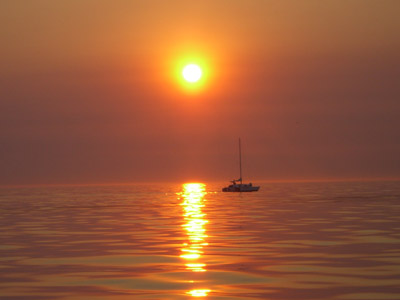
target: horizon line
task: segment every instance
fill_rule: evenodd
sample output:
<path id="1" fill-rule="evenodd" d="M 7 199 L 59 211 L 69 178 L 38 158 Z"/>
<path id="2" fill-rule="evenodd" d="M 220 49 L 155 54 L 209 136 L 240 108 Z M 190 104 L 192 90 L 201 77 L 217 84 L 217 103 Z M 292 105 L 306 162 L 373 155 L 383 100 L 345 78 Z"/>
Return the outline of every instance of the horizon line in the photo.
<path id="1" fill-rule="evenodd" d="M 77 182 L 73 183 L 61 183 L 63 182 L 55 183 L 37 183 L 15 184 L 0 184 L 0 188 L 13 188 L 36 187 L 45 187 L 68 186 L 122 186 L 142 184 L 180 184 L 193 182 L 204 183 L 216 183 L 229 182 L 229 180 L 210 180 L 208 181 L 196 179 L 187 179 L 189 180 L 184 180 L 162 181 L 158 180 L 152 181 L 115 181 L 93 182 L 87 182 L 81 183 Z M 281 179 L 260 179 L 253 182 L 257 183 L 290 183 L 323 182 L 368 182 L 391 181 L 400 181 L 400 177 L 351 177 L 337 178 L 331 177 L 333 178 L 303 178 Z"/>

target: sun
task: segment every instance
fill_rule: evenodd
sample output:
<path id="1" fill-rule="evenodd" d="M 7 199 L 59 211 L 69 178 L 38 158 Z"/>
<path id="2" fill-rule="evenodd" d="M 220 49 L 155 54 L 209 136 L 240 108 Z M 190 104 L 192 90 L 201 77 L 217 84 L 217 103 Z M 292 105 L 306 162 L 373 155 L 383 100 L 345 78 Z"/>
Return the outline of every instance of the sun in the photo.
<path id="1" fill-rule="evenodd" d="M 171 58 L 166 66 L 167 73 L 170 81 L 172 80 L 180 86 L 180 91 L 187 95 L 193 96 L 202 94 L 208 90 L 211 85 L 210 79 L 214 79 L 214 68 L 211 68 L 211 61 L 204 54 L 190 53 L 191 54 L 178 53 L 175 58 Z"/>
<path id="2" fill-rule="evenodd" d="M 190 83 L 194 83 L 200 80 L 202 76 L 202 71 L 200 67 L 198 65 L 194 64 L 189 64 L 185 66 L 182 71 L 182 75 L 185 80 Z"/>

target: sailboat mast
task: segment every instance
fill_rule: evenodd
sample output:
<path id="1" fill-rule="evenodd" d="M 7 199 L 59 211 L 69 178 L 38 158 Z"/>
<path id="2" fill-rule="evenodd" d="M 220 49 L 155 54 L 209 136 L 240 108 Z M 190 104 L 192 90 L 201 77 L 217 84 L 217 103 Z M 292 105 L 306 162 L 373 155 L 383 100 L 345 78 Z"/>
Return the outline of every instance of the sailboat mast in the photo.
<path id="1" fill-rule="evenodd" d="M 240 174 L 240 182 L 242 185 L 242 170 L 241 155 L 241 140 L 239 137 L 239 158 Z"/>

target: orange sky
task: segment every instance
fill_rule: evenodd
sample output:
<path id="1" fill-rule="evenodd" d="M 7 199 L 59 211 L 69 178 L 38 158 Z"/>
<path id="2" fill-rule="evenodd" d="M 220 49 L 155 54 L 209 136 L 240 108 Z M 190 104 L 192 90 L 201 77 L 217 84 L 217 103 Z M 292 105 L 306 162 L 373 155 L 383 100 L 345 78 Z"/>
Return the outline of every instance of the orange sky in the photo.
<path id="1" fill-rule="evenodd" d="M 237 176 L 237 136 L 243 137 L 245 177 L 252 180 L 274 179 L 399 177 L 400 127 L 399 80 L 400 76 L 399 0 L 367 1 L 164 1 L 41 0 L 37 1 L 4 1 L 0 3 L 0 40 L 0 184 L 41 183 L 67 183 L 170 180 L 201 180 L 230 179 Z M 183 90 L 174 71 L 179 62 L 192 57 L 207 66 L 207 79 L 203 88 L 195 94 Z"/>

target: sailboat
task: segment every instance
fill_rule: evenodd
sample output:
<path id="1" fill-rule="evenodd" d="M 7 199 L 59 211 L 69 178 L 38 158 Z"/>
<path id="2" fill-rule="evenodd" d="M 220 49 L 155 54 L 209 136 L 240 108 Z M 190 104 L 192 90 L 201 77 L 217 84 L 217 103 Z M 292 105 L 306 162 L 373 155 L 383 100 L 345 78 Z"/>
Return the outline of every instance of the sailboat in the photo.
<path id="1" fill-rule="evenodd" d="M 224 192 L 251 192 L 258 191 L 260 187 L 258 186 L 253 186 L 252 183 L 244 184 L 242 178 L 242 173 L 241 154 L 241 140 L 239 137 L 239 158 L 240 178 L 238 178 L 240 179 L 229 181 L 233 183 L 227 187 L 225 187 L 221 190 Z"/>

